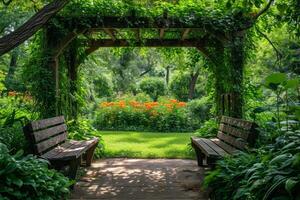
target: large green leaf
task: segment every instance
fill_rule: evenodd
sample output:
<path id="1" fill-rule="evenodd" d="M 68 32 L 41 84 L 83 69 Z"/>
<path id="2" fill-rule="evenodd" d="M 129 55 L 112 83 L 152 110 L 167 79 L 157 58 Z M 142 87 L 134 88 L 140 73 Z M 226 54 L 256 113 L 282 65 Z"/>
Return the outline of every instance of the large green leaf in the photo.
<path id="1" fill-rule="evenodd" d="M 299 87 L 299 80 L 297 79 L 290 79 L 292 80 L 288 80 L 285 85 L 285 88 L 288 89 L 295 89 Z"/>
<path id="2" fill-rule="evenodd" d="M 295 186 L 298 184 L 299 180 L 298 181 L 292 178 L 289 178 L 285 183 L 285 188 L 287 192 L 291 195 L 292 195 L 292 192 Z"/>
<path id="3" fill-rule="evenodd" d="M 265 79 L 265 81 L 267 85 L 274 84 L 280 84 L 286 81 L 287 79 L 287 78 L 286 74 L 282 73 L 274 73 L 270 75 Z"/>

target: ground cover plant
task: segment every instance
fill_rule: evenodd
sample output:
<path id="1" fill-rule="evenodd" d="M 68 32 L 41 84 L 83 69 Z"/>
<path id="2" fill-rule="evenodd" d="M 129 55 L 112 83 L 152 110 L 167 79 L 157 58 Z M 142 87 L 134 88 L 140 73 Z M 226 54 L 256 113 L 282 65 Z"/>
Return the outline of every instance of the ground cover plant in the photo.
<path id="1" fill-rule="evenodd" d="M 67 199 L 69 192 L 69 186 L 74 182 L 70 182 L 66 177 L 59 173 L 54 170 L 48 169 L 48 162 L 44 160 L 35 158 L 31 155 L 23 156 L 23 152 L 21 151 L 13 155 L 9 155 L 9 151 L 4 144 L 0 143 L 0 180 L 1 178 L 0 187 L 0 199 L 6 200 L 15 199 L 34 199 L 38 200 L 47 199 Z"/>
<path id="2" fill-rule="evenodd" d="M 194 154 L 188 144 L 193 133 L 166 133 L 148 132 L 126 131 L 101 131 L 100 133 L 103 138 L 105 142 L 105 148 L 104 153 L 105 157 L 114 157 L 137 158 L 185 158 L 190 159 L 194 158 Z"/>

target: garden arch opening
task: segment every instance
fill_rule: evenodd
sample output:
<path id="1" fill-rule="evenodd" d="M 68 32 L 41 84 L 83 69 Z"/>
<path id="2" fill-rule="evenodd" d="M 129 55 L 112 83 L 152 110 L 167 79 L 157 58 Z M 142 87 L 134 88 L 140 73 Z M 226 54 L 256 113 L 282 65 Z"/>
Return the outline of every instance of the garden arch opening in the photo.
<path id="1" fill-rule="evenodd" d="M 207 11 L 203 8 L 193 7 L 172 7 L 173 11 L 177 9 L 182 9 L 179 16 L 167 9 L 161 9 L 157 12 L 147 13 L 147 8 L 143 11 L 138 7 L 133 5 L 125 12 L 119 12 L 109 13 L 110 8 L 116 11 L 115 5 L 109 6 L 105 12 L 101 13 L 96 6 L 91 6 L 86 10 L 84 3 L 70 3 L 65 10 L 50 21 L 40 35 L 41 43 L 39 56 L 48 58 L 39 64 L 52 75 L 40 81 L 41 90 L 45 89 L 49 91 L 47 96 L 39 95 L 37 99 L 38 103 L 44 107 L 43 113 L 47 116 L 63 114 L 76 119 L 78 107 L 76 100 L 70 100 L 64 105 L 60 98 L 61 91 L 60 80 L 60 69 L 65 68 L 71 86 L 67 89 L 70 94 L 76 93 L 77 88 L 76 83 L 78 76 L 78 68 L 85 60 L 89 54 L 102 47 L 195 47 L 208 59 L 215 76 L 215 101 L 218 115 L 224 114 L 235 117 L 241 117 L 243 113 L 243 99 L 242 95 L 243 69 L 245 55 L 244 48 L 247 42 L 247 30 L 254 25 L 257 18 L 267 10 L 268 5 L 255 15 L 250 15 L 246 13 L 223 13 L 217 10 L 213 11 Z M 72 113 L 63 113 L 59 108 L 63 106 L 69 106 Z"/>

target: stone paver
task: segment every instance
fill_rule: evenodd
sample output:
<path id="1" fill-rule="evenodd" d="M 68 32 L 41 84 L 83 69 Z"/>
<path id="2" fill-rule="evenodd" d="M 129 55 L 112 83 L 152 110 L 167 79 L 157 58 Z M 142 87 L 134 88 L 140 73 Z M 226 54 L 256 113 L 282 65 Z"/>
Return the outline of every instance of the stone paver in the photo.
<path id="1" fill-rule="evenodd" d="M 179 159 L 105 159 L 94 162 L 91 167 L 87 169 L 87 173 L 76 184 L 70 199 L 104 199 L 127 200 L 149 200 L 168 200 L 166 199 L 190 200 L 194 199 L 201 200 L 207 199 L 205 193 L 200 189 L 204 174 L 204 169 L 198 167 L 196 161 Z"/>

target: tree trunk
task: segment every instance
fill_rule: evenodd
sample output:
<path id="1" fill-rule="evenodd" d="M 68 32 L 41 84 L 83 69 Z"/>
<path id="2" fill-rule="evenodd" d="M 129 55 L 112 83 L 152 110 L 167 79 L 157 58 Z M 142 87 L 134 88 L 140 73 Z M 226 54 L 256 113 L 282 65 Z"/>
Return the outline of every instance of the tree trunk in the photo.
<path id="1" fill-rule="evenodd" d="M 170 72 L 170 66 L 167 66 L 166 71 L 166 85 L 169 86 Z"/>
<path id="2" fill-rule="evenodd" d="M 16 50 L 12 52 L 11 57 L 9 68 L 7 75 L 5 79 L 5 87 L 8 89 L 6 90 L 11 90 L 13 89 L 9 86 L 11 86 L 11 82 L 13 79 L 14 74 L 17 66 L 18 55 L 18 51 Z"/>
<path id="3" fill-rule="evenodd" d="M 41 10 L 32 17 L 25 23 L 23 25 L 13 32 L 1 38 L 0 39 L 0 56 L 8 52 L 19 45 L 25 41 L 33 35 L 48 22 L 48 20 L 52 17 L 66 5 L 69 1 L 70 0 L 56 0 L 42 8 Z"/>
<path id="4" fill-rule="evenodd" d="M 195 74 L 192 73 L 191 75 L 191 79 L 189 85 L 189 94 L 188 99 L 190 100 L 194 99 L 195 93 L 195 89 L 196 85 L 199 75 L 199 68 Z"/>

